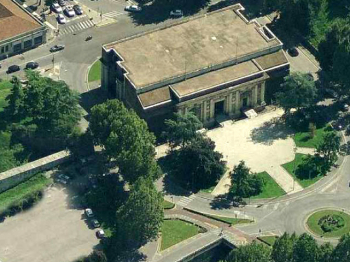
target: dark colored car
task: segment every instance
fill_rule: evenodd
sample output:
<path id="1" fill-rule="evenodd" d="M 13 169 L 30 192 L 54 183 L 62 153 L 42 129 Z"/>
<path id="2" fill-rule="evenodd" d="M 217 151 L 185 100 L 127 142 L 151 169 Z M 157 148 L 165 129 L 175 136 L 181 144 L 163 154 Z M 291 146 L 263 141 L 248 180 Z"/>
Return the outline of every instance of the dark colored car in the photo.
<path id="1" fill-rule="evenodd" d="M 8 68 L 7 72 L 8 74 L 11 73 L 16 72 L 20 70 L 20 67 L 17 65 L 12 65 Z"/>
<path id="2" fill-rule="evenodd" d="M 58 0 L 58 4 L 62 7 L 66 5 L 65 1 L 63 0 Z"/>
<path id="3" fill-rule="evenodd" d="M 29 62 L 27 63 L 25 68 L 28 69 L 34 69 L 38 68 L 39 64 L 36 62 Z"/>
<path id="4" fill-rule="evenodd" d="M 299 52 L 297 48 L 295 47 L 291 47 L 293 48 L 289 48 L 287 51 L 290 56 L 295 57 L 299 55 Z"/>
<path id="5" fill-rule="evenodd" d="M 74 5 L 73 8 L 76 14 L 78 15 L 82 15 L 83 14 L 83 10 L 82 10 L 81 6 L 77 5 Z"/>
<path id="6" fill-rule="evenodd" d="M 66 47 L 63 45 L 56 45 L 50 48 L 50 52 L 56 52 L 64 49 Z"/>

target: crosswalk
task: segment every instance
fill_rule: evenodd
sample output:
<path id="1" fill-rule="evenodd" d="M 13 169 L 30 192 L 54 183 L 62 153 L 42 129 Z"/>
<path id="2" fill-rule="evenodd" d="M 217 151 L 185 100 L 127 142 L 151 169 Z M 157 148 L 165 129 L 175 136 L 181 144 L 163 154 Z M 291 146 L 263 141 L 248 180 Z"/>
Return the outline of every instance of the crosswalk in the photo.
<path id="1" fill-rule="evenodd" d="M 76 32 L 79 31 L 87 29 L 94 26 L 94 24 L 91 20 L 87 20 L 65 27 L 60 29 L 59 35 L 71 34 Z"/>
<path id="2" fill-rule="evenodd" d="M 185 207 L 192 201 L 197 197 L 193 194 L 188 197 L 183 197 L 176 203 L 179 205 L 183 207 Z"/>
<path id="3" fill-rule="evenodd" d="M 113 12 L 106 13 L 101 16 L 104 18 L 111 18 L 113 19 L 121 15 L 123 15 L 127 13 L 123 11 L 111 11 Z"/>
<path id="4" fill-rule="evenodd" d="M 264 204 L 261 208 L 265 210 L 266 209 L 270 209 L 277 210 L 277 209 L 285 207 L 289 205 L 290 203 L 290 201 L 285 201 L 287 202 L 279 202 L 271 204 Z"/>

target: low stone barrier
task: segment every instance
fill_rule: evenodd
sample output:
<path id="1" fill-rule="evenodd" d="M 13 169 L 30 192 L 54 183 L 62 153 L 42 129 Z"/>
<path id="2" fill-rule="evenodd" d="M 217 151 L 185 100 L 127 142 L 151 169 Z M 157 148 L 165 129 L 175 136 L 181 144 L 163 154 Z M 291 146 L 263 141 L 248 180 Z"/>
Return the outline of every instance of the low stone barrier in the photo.
<path id="1" fill-rule="evenodd" d="M 58 165 L 68 161 L 70 159 L 70 155 L 69 151 L 61 151 L 56 153 L 40 159 L 34 161 L 12 169 L 8 170 L 4 172 L 0 173 L 0 193 L 5 191 L 17 185 L 33 176 L 39 172 L 47 170 L 52 168 Z"/>

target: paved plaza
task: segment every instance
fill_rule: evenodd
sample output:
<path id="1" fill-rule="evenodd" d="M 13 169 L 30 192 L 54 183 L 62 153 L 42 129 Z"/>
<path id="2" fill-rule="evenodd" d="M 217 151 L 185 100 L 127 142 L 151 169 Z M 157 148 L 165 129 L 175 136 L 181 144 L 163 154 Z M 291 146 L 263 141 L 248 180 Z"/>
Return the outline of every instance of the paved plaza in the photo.
<path id="1" fill-rule="evenodd" d="M 281 165 L 294 160 L 294 150 L 312 153 L 313 149 L 300 149 L 295 147 L 295 144 L 291 136 L 292 132 L 286 128 L 279 118 L 284 114 L 282 109 L 280 109 L 261 114 L 252 119 L 246 119 L 234 122 L 231 119 L 223 123 L 223 127 L 207 131 L 207 136 L 216 142 L 216 150 L 222 153 L 229 169 L 212 192 L 213 196 L 227 193 L 230 185 L 229 171 L 243 159 L 247 166 L 254 172 L 261 172 L 266 171 L 281 187 L 288 194 L 301 191 L 302 187 L 293 178 Z"/>

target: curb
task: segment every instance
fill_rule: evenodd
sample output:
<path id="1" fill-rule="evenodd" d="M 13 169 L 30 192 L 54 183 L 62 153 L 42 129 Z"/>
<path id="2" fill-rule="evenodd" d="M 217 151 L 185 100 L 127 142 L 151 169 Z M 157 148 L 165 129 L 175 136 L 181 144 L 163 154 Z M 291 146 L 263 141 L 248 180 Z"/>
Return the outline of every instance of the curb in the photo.
<path id="1" fill-rule="evenodd" d="M 88 67 L 85 79 L 87 90 L 88 91 L 90 91 L 90 87 L 88 79 L 89 73 L 91 68 L 97 61 L 101 59 L 100 55 L 99 57 L 94 60 L 93 63 L 91 63 Z"/>

